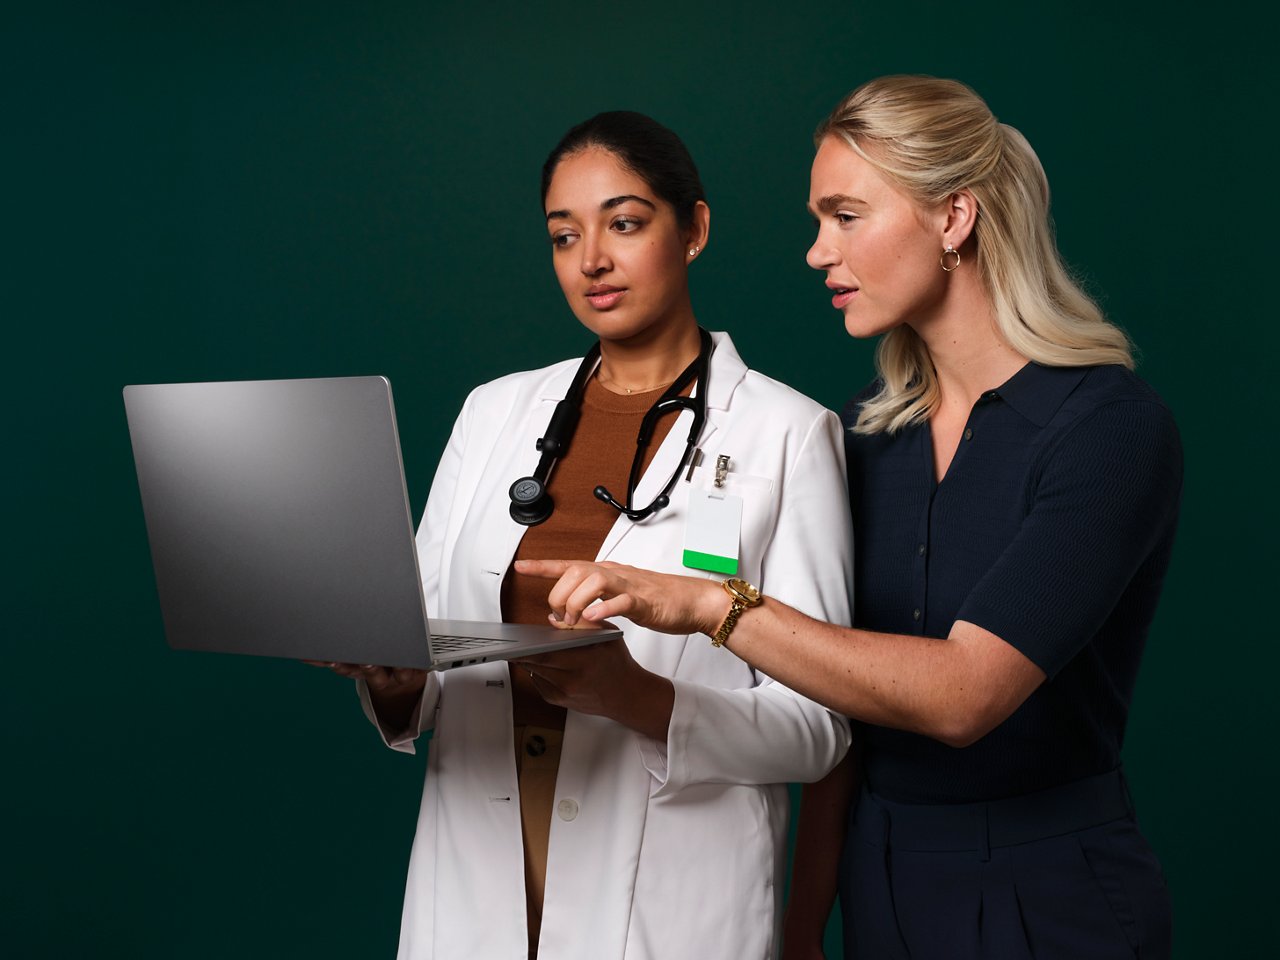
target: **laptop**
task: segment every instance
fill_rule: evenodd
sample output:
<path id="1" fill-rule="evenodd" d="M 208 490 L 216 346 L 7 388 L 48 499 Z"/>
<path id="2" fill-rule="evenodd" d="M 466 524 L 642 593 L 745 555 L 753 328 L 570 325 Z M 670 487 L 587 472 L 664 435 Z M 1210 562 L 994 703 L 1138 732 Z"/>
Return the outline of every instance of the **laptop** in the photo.
<path id="1" fill-rule="evenodd" d="M 438 670 L 541 653 L 619 638 L 617 628 L 562 630 L 551 626 L 429 619 L 425 604 L 389 380 L 380 376 L 342 378 L 129 385 L 123 394 L 167 643 L 173 648 Z"/>

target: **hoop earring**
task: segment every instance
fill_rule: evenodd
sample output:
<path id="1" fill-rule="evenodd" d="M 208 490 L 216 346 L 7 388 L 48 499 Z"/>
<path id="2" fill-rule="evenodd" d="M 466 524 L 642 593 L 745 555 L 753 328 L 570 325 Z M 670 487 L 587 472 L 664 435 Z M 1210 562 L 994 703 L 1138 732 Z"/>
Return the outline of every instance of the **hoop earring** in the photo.
<path id="1" fill-rule="evenodd" d="M 940 257 L 940 263 L 941 267 L 944 272 L 951 272 L 958 268 L 961 262 L 961 257 L 952 244 L 948 244 L 947 248 Z M 951 266 L 947 265 L 947 259 L 948 255 L 953 255 L 955 259 Z"/>

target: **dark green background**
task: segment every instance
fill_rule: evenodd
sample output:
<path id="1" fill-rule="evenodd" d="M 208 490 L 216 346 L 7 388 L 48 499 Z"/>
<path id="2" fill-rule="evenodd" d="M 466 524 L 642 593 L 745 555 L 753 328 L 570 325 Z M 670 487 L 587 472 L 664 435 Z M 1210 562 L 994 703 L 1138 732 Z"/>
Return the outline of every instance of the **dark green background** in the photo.
<path id="1" fill-rule="evenodd" d="M 1143 824 L 1164 861 L 1175 898 L 1178 956 L 1246 956 L 1271 928 L 1271 808 L 1258 784 L 1272 780 L 1274 629 L 1266 615 L 1274 524 L 1252 420 L 1262 413 L 1274 310 L 1262 295 L 1263 269 L 1277 258 L 1271 155 L 1259 149 L 1275 105 L 1263 82 L 1275 27 L 1221 5 L 1089 3 L 691 4 L 373 3 L 48 4 L 2 15 L 4 413 L 8 573 L 4 580 L 3 954 L 26 957 L 391 957 L 424 764 L 381 749 L 344 680 L 293 663 L 172 653 L 164 645 L 119 390 L 131 382 L 386 373 L 395 385 L 411 498 L 419 511 L 448 428 L 468 388 L 497 375 L 581 353 L 589 342 L 565 308 L 549 267 L 536 186 L 541 159 L 567 125 L 603 108 L 646 110 L 682 134 L 700 164 L 714 213 L 711 245 L 694 269 L 695 308 L 706 326 L 730 329 L 747 361 L 836 408 L 870 376 L 870 346 L 848 340 L 817 276 L 804 265 L 810 130 L 844 92 L 878 73 L 925 72 L 965 79 L 1037 146 L 1052 181 L 1062 251 L 1141 348 L 1141 371 L 1171 403 L 1183 431 L 1188 472 L 1180 538 L 1136 697 L 1126 757 Z"/>

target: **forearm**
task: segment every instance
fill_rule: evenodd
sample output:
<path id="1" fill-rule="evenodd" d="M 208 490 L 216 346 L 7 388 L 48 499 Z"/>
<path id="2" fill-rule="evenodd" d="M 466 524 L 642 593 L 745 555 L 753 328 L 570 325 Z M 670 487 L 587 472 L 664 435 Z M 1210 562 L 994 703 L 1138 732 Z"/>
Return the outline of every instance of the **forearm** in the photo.
<path id="1" fill-rule="evenodd" d="M 922 657 L 928 664 L 933 662 L 937 641 L 875 634 L 857 629 L 840 627 L 812 619 L 769 597 L 761 607 L 745 612 L 726 643 L 727 648 L 757 669 L 804 694 L 848 716 L 871 723 L 926 732 L 933 712 L 929 704 L 946 699 L 942 683 L 923 681 L 915 676 Z"/>
<path id="2" fill-rule="evenodd" d="M 439 684 L 432 673 L 420 681 L 416 679 L 391 689 L 363 677 L 356 678 L 357 691 L 365 715 L 376 728 L 387 746 L 400 752 L 415 753 L 413 743 L 424 729 L 431 726 L 440 691 Z"/>
<path id="3" fill-rule="evenodd" d="M 849 807 L 857 786 L 859 760 L 856 747 L 822 780 L 804 786 L 798 820 L 790 891 L 784 923 L 784 943 L 788 949 L 802 955 L 821 945 L 827 922 L 836 897 L 839 866 L 843 848 Z"/>
<path id="4" fill-rule="evenodd" d="M 673 684 L 669 679 L 647 671 L 641 671 L 636 684 L 628 690 L 627 695 L 613 700 L 606 716 L 653 739 L 663 743 L 667 740 L 674 706 L 675 694 Z"/>
<path id="5" fill-rule="evenodd" d="M 1007 717 L 1045 677 L 1042 673 L 1012 648 L 973 625 L 958 623 L 946 639 L 876 633 L 817 621 L 770 597 L 765 603 L 744 613 L 725 645 L 739 657 L 787 686 L 856 720 L 922 734 L 958 747 L 976 739 Z M 701 629 L 713 634 L 726 605 L 707 591 Z"/>
<path id="6" fill-rule="evenodd" d="M 368 690 L 369 700 L 382 728 L 389 731 L 404 731 L 409 728 L 425 689 L 421 686 L 408 690 L 392 692 L 377 690 L 370 686 Z"/>

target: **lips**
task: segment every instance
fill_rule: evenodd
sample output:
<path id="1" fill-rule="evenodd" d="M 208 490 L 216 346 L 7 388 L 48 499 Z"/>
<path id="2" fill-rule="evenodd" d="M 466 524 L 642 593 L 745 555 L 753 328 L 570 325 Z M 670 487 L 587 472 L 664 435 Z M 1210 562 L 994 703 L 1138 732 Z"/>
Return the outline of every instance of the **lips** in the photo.
<path id="1" fill-rule="evenodd" d="M 605 284 L 596 284 L 589 288 L 585 295 L 592 307 L 598 310 L 608 310 L 615 306 L 623 297 L 628 289 Z"/>
<path id="2" fill-rule="evenodd" d="M 833 293 L 832 304 L 835 309 L 841 309 L 846 305 L 852 301 L 859 292 L 859 288 L 855 287 L 848 287 L 829 281 L 825 284 Z"/>

